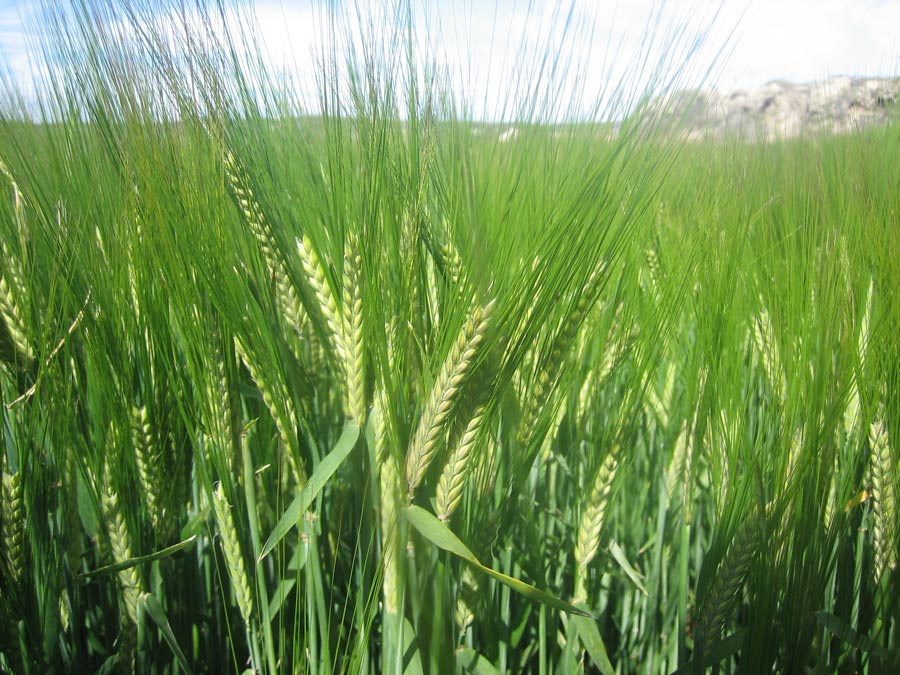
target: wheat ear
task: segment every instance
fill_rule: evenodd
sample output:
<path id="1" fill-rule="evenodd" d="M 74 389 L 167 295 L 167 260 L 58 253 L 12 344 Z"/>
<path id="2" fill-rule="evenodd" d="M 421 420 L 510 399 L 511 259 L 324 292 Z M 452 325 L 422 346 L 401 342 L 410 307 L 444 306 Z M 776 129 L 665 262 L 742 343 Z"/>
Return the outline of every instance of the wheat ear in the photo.
<path id="1" fill-rule="evenodd" d="M 670 411 L 673 397 L 675 368 L 674 363 L 670 363 L 666 371 L 666 378 L 661 396 L 657 394 L 655 387 L 651 384 L 646 393 L 646 400 L 650 410 L 654 413 L 660 427 L 664 429 L 668 429 Z"/>
<path id="2" fill-rule="evenodd" d="M 647 266 L 649 285 L 654 301 L 658 301 L 661 297 L 661 291 L 662 273 L 657 250 L 651 247 L 646 250 L 645 255 Z"/>
<path id="3" fill-rule="evenodd" d="M 159 457 L 156 451 L 156 444 L 148 413 L 147 406 L 132 406 L 131 413 L 131 435 L 140 482 L 145 496 L 149 514 L 154 530 L 158 530 L 160 524 L 162 500 L 159 490 L 162 484 L 162 478 L 159 469 Z"/>
<path id="4" fill-rule="evenodd" d="M 205 391 L 211 417 L 208 423 L 208 433 L 222 452 L 229 472 L 233 472 L 235 460 L 231 451 L 232 443 L 232 396 L 226 368 L 226 357 L 219 336 L 214 333 L 208 343 L 211 354 L 211 367 L 205 382 Z"/>
<path id="5" fill-rule="evenodd" d="M 0 274 L 0 312 L 5 322 L 12 341 L 18 352 L 28 360 L 34 359 L 34 355 L 30 342 L 27 337 L 21 309 L 16 300 L 17 295 L 23 295 L 26 291 L 22 271 L 15 256 L 4 241 L 0 246 L 0 250 L 4 263 L 4 273 Z M 17 184 L 10 174 L 4 172 L 11 183 L 14 191 L 14 206 L 16 222 L 21 236 L 24 232 L 24 225 L 23 200 Z"/>
<path id="6" fill-rule="evenodd" d="M 362 295 L 362 260 L 356 235 L 351 233 L 348 238 L 348 248 L 345 258 L 343 280 L 343 310 L 345 347 L 346 397 L 347 415 L 361 427 L 365 425 L 367 412 L 366 397 L 366 375 L 363 336 Z"/>
<path id="7" fill-rule="evenodd" d="M 226 150 L 224 158 L 225 177 L 241 212 L 262 254 L 267 270 L 274 279 L 275 283 L 276 299 L 283 317 L 290 328 L 298 335 L 302 332 L 307 318 L 300 300 L 282 260 L 277 256 L 268 225 L 252 190 L 247 174 L 230 151 Z"/>
<path id="8" fill-rule="evenodd" d="M 682 424 L 679 434 L 676 440 L 672 456 L 666 468 L 665 477 L 666 491 L 669 498 L 673 497 L 677 485 L 681 483 L 683 515 L 685 523 L 689 524 L 692 520 L 693 505 L 691 491 L 693 471 L 693 463 L 694 441 L 693 424 L 686 419 Z"/>
<path id="9" fill-rule="evenodd" d="M 437 486 L 436 495 L 436 508 L 439 520 L 448 521 L 461 502 L 463 489 L 470 464 L 469 460 L 480 430 L 485 412 L 484 406 L 479 406 L 472 415 L 458 443 L 451 453 L 444 467 Z"/>
<path id="10" fill-rule="evenodd" d="M 283 316 L 288 325 L 294 332 L 297 337 L 301 336 L 309 318 L 303 307 L 298 294 L 287 272 L 282 264 L 278 264 L 272 271 L 276 286 L 276 297 Z"/>
<path id="11" fill-rule="evenodd" d="M 262 211 L 251 189 L 248 178 L 244 169 L 239 163 L 230 150 L 225 150 L 223 161 L 226 181 L 253 236 L 259 246 L 267 266 L 277 261 Z"/>
<path id="12" fill-rule="evenodd" d="M 123 672 L 134 672 L 137 636 L 138 611 L 142 590 L 138 567 L 134 565 L 119 571 L 118 576 L 126 611 L 127 620 L 121 621 L 117 660 Z M 134 557 L 126 520 L 115 491 L 110 486 L 102 498 L 102 507 L 107 524 L 111 551 L 114 562 L 121 563 Z M 107 474 L 106 482 L 109 486 L 109 478 Z"/>
<path id="13" fill-rule="evenodd" d="M 573 342 L 585 316 L 590 307 L 602 278 L 600 273 L 595 272 L 589 277 L 574 306 L 565 317 L 557 334 L 552 343 L 535 382 L 523 406 L 524 411 L 517 438 L 520 445 L 527 446 L 534 440 L 541 414 L 548 403 L 560 371 L 565 361 L 567 351 Z"/>
<path id="14" fill-rule="evenodd" d="M 81 521 L 78 510 L 78 490 L 79 470 L 74 453 L 70 448 L 62 450 L 62 457 L 57 458 L 58 466 L 63 493 L 64 517 L 66 536 L 65 554 L 70 571 L 74 574 L 78 571 L 83 551 L 83 535 Z"/>
<path id="15" fill-rule="evenodd" d="M 297 250 L 308 282 L 316 298 L 318 305 L 329 331 L 328 340 L 338 358 L 338 363 L 343 363 L 347 360 L 344 351 L 344 339 L 342 327 L 342 319 L 337 307 L 336 301 L 326 277 L 325 270 L 308 237 L 297 240 Z"/>
<path id="16" fill-rule="evenodd" d="M 253 602 L 250 585 L 231 509 L 225 497 L 221 482 L 213 494 L 213 504 L 229 575 L 234 590 L 238 608 L 245 623 L 249 628 L 253 614 Z"/>
<path id="17" fill-rule="evenodd" d="M 415 490 L 422 481 L 437 449 L 439 439 L 452 409 L 456 396 L 466 377 L 489 324 L 489 320 L 494 304 L 493 300 L 483 308 L 477 308 L 463 326 L 453 347 L 445 360 L 422 414 L 414 437 L 407 454 L 406 473 L 407 487 L 411 498 Z"/>
<path id="18" fill-rule="evenodd" d="M 382 586 L 385 608 L 388 613 L 398 613 L 400 603 L 398 578 L 399 548 L 398 516 L 401 490 L 399 473 L 394 458 L 388 455 L 381 464 L 379 471 L 381 512 L 380 513 L 380 523 L 382 535 L 383 559 L 383 579 Z"/>
<path id="19" fill-rule="evenodd" d="M 851 386 L 850 394 L 843 418 L 843 425 L 845 434 L 849 439 L 859 429 L 861 422 L 860 393 L 859 381 L 854 377 Z M 870 279 L 865 308 L 857 339 L 857 350 L 861 364 L 865 363 L 868 350 L 871 318 L 873 307 L 874 281 Z"/>
<path id="20" fill-rule="evenodd" d="M 895 473 L 892 469 L 892 458 L 887 433 L 882 422 L 877 420 L 870 425 L 869 439 L 871 451 L 870 470 L 870 479 L 874 498 L 873 507 L 874 522 L 873 529 L 873 538 L 875 553 L 875 572 L 876 582 L 880 582 L 884 575 L 894 567 L 896 562 L 895 534 L 896 498 L 893 480 Z"/>
<path id="21" fill-rule="evenodd" d="M 710 642 L 719 638 L 730 614 L 734 609 L 757 549 L 756 526 L 754 519 L 748 519 L 741 525 L 728 551 L 718 567 L 712 588 L 700 608 L 697 624 L 701 638 L 708 647 Z"/>
<path id="22" fill-rule="evenodd" d="M 0 242 L 0 251 L 4 265 L 4 272 L 10 287 L 17 293 L 23 293 L 26 288 L 23 271 L 17 257 L 6 242 Z"/>
<path id="23" fill-rule="evenodd" d="M 606 517 L 612 486 L 618 467 L 618 446 L 608 452 L 595 477 L 588 501 L 583 511 L 577 538 L 575 553 L 575 560 L 577 571 L 577 585 L 575 595 L 578 600 L 586 600 L 586 594 L 584 586 L 588 566 L 595 557 L 599 549 L 602 531 Z"/>
<path id="24" fill-rule="evenodd" d="M 21 479 L 21 472 L 11 473 L 3 469 L 2 474 L 2 539 L 3 551 L 10 577 L 11 588 L 17 589 L 21 587 L 25 577 L 25 517 L 25 504 Z"/>
<path id="25" fill-rule="evenodd" d="M 460 284 L 464 277 L 465 272 L 462 260 L 456 248 L 450 241 L 440 246 L 439 250 L 445 278 L 453 288 L 461 292 Z"/>
<path id="26" fill-rule="evenodd" d="M 782 359 L 769 314 L 767 310 L 763 305 L 754 324 L 754 339 L 768 383 L 782 402 L 786 399 L 787 389 Z"/>
<path id="27" fill-rule="evenodd" d="M 110 487 L 103 496 L 103 508 L 108 527 L 108 531 L 113 559 L 117 564 L 133 558 L 132 547 L 125 517 L 120 505 L 117 493 Z M 141 584 L 137 567 L 133 565 L 118 572 L 118 577 L 122 587 L 126 610 L 128 617 L 133 624 L 137 624 L 138 618 L 138 605 L 141 592 Z"/>
<path id="28" fill-rule="evenodd" d="M 474 606 L 479 593 L 479 584 L 470 566 L 466 565 L 463 570 L 457 589 L 457 596 L 454 617 L 456 623 L 460 634 L 463 634 L 466 630 L 474 621 L 475 617 L 474 610 Z"/>
<path id="29" fill-rule="evenodd" d="M 298 485 L 303 486 L 305 482 L 305 476 L 302 466 L 298 464 L 293 454 L 294 442 L 294 430 L 298 427 L 296 415 L 290 400 L 285 394 L 279 398 L 284 401 L 285 409 L 276 402 L 275 385 L 264 376 L 244 347 L 240 339 L 235 337 L 234 344 L 236 352 L 259 389 L 266 407 L 269 411 L 275 423 L 276 429 L 292 473 Z"/>
<path id="30" fill-rule="evenodd" d="M 276 296 L 283 314 L 288 324 L 298 333 L 303 329 L 304 315 L 300 301 L 281 260 L 277 256 L 272 240 L 270 230 L 258 201 L 254 196 L 247 173 L 231 152 L 226 149 L 224 157 L 224 166 L 226 179 L 247 225 L 259 248 L 268 271 L 274 278 L 276 285 Z"/>
<path id="31" fill-rule="evenodd" d="M 0 272 L 0 313 L 4 321 L 13 344 L 18 352 L 29 361 L 34 358 L 34 353 L 27 335 L 19 306 L 16 301 L 14 293 L 4 275 Z"/>

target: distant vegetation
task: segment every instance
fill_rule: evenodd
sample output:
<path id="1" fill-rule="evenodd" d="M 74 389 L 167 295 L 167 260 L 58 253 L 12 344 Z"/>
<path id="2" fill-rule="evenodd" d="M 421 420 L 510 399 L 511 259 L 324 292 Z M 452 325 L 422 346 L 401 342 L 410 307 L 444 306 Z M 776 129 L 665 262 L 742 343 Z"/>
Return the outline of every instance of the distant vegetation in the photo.
<path id="1" fill-rule="evenodd" d="M 410 58 L 403 12 L 390 41 L 323 60 L 319 117 L 296 116 L 298 101 L 253 60 L 250 33 L 216 30 L 216 11 L 181 28 L 130 2 L 118 17 L 87 2 L 47 25 L 46 75 L 31 98 L 8 91 L 0 118 L 0 389 L 3 437 L 0 518 L 0 672 L 315 673 L 887 673 L 900 671 L 900 577 L 897 572 L 900 403 L 900 127 L 757 144 L 656 138 L 666 112 L 646 110 L 609 135 L 609 123 L 527 124 L 504 139 L 463 115 Z"/>

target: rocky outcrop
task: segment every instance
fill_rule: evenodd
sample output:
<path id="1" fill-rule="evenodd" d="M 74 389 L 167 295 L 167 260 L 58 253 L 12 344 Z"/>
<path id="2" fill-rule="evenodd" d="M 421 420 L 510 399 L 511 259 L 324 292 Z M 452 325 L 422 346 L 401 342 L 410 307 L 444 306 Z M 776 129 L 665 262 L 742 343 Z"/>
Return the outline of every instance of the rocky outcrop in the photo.
<path id="1" fill-rule="evenodd" d="M 656 104 L 663 126 L 685 134 L 692 138 L 721 137 L 731 135 L 754 138 L 787 138 L 809 133 L 834 132 L 841 133 L 887 122 L 900 116 L 900 79 L 834 77 L 823 82 L 803 84 L 774 81 L 753 90 L 737 90 L 727 93 L 704 91 L 681 91 Z"/>

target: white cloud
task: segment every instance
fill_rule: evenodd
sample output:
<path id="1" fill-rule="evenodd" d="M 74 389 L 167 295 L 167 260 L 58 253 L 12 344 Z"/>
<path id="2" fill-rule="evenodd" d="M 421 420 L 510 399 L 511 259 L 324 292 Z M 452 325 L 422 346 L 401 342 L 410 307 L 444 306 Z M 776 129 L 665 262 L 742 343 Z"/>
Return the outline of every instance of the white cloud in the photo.
<path id="1" fill-rule="evenodd" d="M 571 63 L 572 69 L 556 71 L 554 85 L 546 91 L 562 110 L 571 110 L 570 101 L 582 94 L 587 102 L 613 90 L 621 77 L 643 88 L 660 63 L 674 72 L 687 60 L 690 67 L 678 74 L 681 86 L 696 84 L 723 44 L 726 55 L 711 75 L 720 90 L 755 86 L 773 79 L 804 81 L 836 75 L 885 75 L 898 73 L 900 0 L 722 0 L 716 21 L 710 26 L 716 5 L 704 0 L 573 0 L 571 16 L 568 2 L 508 0 L 412 0 L 417 6 L 417 47 L 449 72 L 456 94 L 464 93 L 477 116 L 496 116 L 509 99 L 522 96 L 545 55 L 557 57 L 556 67 Z M 322 75 L 312 55 L 331 39 L 340 51 L 348 44 L 359 44 L 359 33 L 331 35 L 325 16 L 314 1 L 255 0 L 260 42 L 269 63 L 294 74 L 290 81 L 309 106 L 314 105 L 318 77 Z M 0 9 L 0 59 L 23 83 L 28 81 L 28 65 L 19 10 Z M 373 23 L 374 47 L 385 44 L 392 21 L 383 15 Z M 690 41 L 694 32 L 709 28 L 705 43 L 699 46 Z M 656 31 L 653 45 L 644 38 L 648 26 Z M 379 5 L 379 0 L 362 0 L 367 10 Z M 641 71 L 638 60 L 643 53 L 650 67 Z M 18 3 L 26 15 L 32 2 Z M 426 26 L 431 39 L 426 46 Z"/>
<path id="2" fill-rule="evenodd" d="M 898 59 L 900 48 L 896 27 L 900 25 L 900 0 L 790 0 L 757 0 L 749 4 L 749 9 L 739 29 L 732 56 L 727 63 L 719 82 L 720 88 L 726 89 L 732 86 L 753 87 L 774 79 L 809 81 L 836 75 L 894 75 L 898 73 Z M 736 3 L 726 2 L 725 7 L 729 20 L 737 19 Z"/>

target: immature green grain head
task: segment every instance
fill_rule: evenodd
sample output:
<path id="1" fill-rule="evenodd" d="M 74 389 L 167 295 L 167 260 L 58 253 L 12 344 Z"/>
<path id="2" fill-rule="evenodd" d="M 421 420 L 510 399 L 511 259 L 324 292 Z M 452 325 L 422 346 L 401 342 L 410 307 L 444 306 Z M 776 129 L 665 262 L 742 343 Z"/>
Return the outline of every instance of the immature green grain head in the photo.
<path id="1" fill-rule="evenodd" d="M 6 562 L 12 588 L 18 588 L 25 580 L 26 564 L 26 553 L 25 542 L 26 524 L 25 503 L 20 470 L 14 473 L 6 471 L 5 467 L 2 471 L 2 509 L 0 513 L 2 528 L 2 553 Z"/>
<path id="2" fill-rule="evenodd" d="M 27 361 L 31 361 L 34 357 L 34 352 L 27 334 L 23 317 L 17 298 L 16 292 L 8 282 L 4 274 L 0 272 L 0 316 L 3 320 L 10 338 L 18 353 Z"/>
<path id="3" fill-rule="evenodd" d="M 436 497 L 436 509 L 439 520 L 448 521 L 458 507 L 461 501 L 466 479 L 470 469 L 470 456 L 478 438 L 485 412 L 485 406 L 479 406 L 472 414 L 461 437 L 451 452 L 442 472 L 437 486 Z"/>
<path id="4" fill-rule="evenodd" d="M 758 550 L 757 524 L 751 517 L 741 524 L 725 556 L 718 566 L 711 589 L 698 610 L 697 623 L 698 631 L 707 647 L 720 638 L 728 620 L 736 611 L 745 580 Z"/>
<path id="5" fill-rule="evenodd" d="M 106 520 L 110 545 L 114 562 L 121 563 L 133 558 L 132 540 L 118 494 L 112 487 L 108 487 L 103 496 L 103 513 Z M 133 565 L 122 570 L 118 574 L 127 615 L 131 623 L 136 625 L 138 621 L 138 608 L 142 585 L 137 566 Z"/>
<path id="6" fill-rule="evenodd" d="M 455 402 L 458 393 L 465 381 L 487 330 L 494 305 L 493 301 L 482 307 L 477 307 L 463 326 L 438 375 L 421 416 L 416 433 L 407 453 L 406 477 L 408 492 L 412 495 L 423 479 L 438 448 L 438 444 Z"/>
<path id="7" fill-rule="evenodd" d="M 256 359 L 239 338 L 235 338 L 234 343 L 236 353 L 247 369 L 260 391 L 264 403 L 274 420 L 281 448 L 285 455 L 295 480 L 301 487 L 305 482 L 305 472 L 304 468 L 294 455 L 298 425 L 294 404 L 284 387 L 284 383 L 276 377 L 269 378 L 258 364 Z"/>
<path id="8" fill-rule="evenodd" d="M 213 505 L 226 562 L 227 570 L 235 595 L 239 611 L 247 626 L 250 627 L 253 616 L 253 598 L 242 552 L 230 505 L 225 496 L 223 487 L 220 482 L 213 494 Z"/>
<path id="9" fill-rule="evenodd" d="M 345 404 L 347 415 L 361 427 L 365 425 L 367 413 L 366 388 L 366 365 L 363 339 L 362 260 L 357 234 L 351 232 L 348 237 L 344 263 L 342 309 L 343 307 L 343 325 L 346 384 Z"/>
<path id="10" fill-rule="evenodd" d="M 306 276 L 306 280 L 314 295 L 318 304 L 318 309 L 324 319 L 327 330 L 326 339 L 337 358 L 338 363 L 346 363 L 346 351 L 343 327 L 343 319 L 338 307 L 321 260 L 308 236 L 304 236 L 296 242 L 299 257 Z"/>
<path id="11" fill-rule="evenodd" d="M 869 444 L 871 451 L 869 468 L 873 499 L 873 541 L 875 552 L 875 574 L 876 582 L 880 582 L 884 575 L 894 568 L 896 561 L 896 504 L 895 483 L 896 473 L 892 458 L 888 435 L 884 425 L 879 419 L 870 425 Z"/>
<path id="12" fill-rule="evenodd" d="M 541 416 L 548 405 L 553 390 L 557 383 L 567 355 L 596 296 L 597 290 L 604 279 L 603 270 L 592 272 L 583 289 L 579 289 L 573 306 L 564 317 L 562 323 L 551 341 L 547 350 L 538 356 L 536 376 L 532 384 L 524 394 L 522 419 L 519 425 L 517 437 L 519 443 L 523 446 L 529 445 L 538 429 Z"/>
<path id="13" fill-rule="evenodd" d="M 158 531 L 161 524 L 163 500 L 161 492 L 163 488 L 163 475 L 160 464 L 162 458 L 157 449 L 153 426 L 151 425 L 147 406 L 132 406 L 131 413 L 131 436 L 138 470 L 138 474 L 153 528 Z"/>
<path id="14" fill-rule="evenodd" d="M 619 449 L 617 445 L 607 453 L 594 479 L 587 501 L 583 505 L 574 558 L 577 572 L 576 598 L 584 601 L 586 592 L 584 586 L 588 566 L 599 551 L 601 536 L 613 483 L 619 464 Z"/>
<path id="15" fill-rule="evenodd" d="M 787 394 L 787 385 L 779 346 L 768 310 L 764 305 L 760 310 L 753 326 L 753 334 L 757 353 L 762 365 L 765 376 L 773 392 L 780 401 L 784 401 Z"/>

